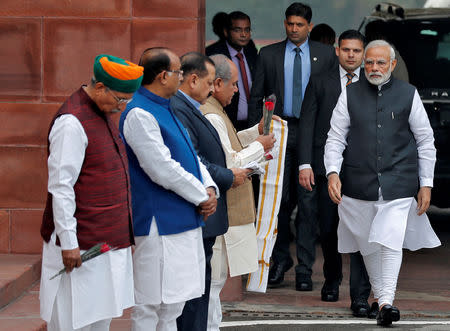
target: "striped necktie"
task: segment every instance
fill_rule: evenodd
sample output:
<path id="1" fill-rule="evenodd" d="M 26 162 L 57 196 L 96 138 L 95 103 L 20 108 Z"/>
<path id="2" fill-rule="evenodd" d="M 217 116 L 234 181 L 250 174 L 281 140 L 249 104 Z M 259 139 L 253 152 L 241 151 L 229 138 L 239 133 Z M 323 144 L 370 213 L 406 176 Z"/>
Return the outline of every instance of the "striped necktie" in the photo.
<path id="1" fill-rule="evenodd" d="M 347 80 L 346 85 L 346 87 L 352 83 L 352 78 L 356 75 L 353 73 L 346 73 Z"/>

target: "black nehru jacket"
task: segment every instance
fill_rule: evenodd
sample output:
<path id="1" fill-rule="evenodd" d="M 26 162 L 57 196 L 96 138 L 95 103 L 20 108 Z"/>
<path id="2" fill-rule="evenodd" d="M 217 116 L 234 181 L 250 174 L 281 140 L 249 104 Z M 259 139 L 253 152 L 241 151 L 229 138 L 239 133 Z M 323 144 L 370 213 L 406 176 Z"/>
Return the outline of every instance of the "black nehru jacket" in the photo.
<path id="1" fill-rule="evenodd" d="M 416 142 L 408 122 L 415 91 L 413 86 L 403 81 L 392 78 L 381 89 L 365 80 L 361 80 L 347 87 L 347 102 L 350 119 L 350 128 L 347 139 L 348 144 L 344 154 L 344 162 L 342 170 L 343 180 L 342 190 L 344 194 L 350 197 L 363 200 L 374 201 L 378 200 L 378 190 L 381 186 L 383 199 L 389 200 L 415 196 L 418 189 L 418 158 Z"/>

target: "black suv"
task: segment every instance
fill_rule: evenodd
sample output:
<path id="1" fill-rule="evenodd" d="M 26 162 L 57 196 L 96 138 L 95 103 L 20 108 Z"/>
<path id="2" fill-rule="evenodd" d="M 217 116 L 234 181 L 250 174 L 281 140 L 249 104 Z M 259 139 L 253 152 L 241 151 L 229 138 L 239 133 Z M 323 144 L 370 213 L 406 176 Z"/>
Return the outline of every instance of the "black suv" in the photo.
<path id="1" fill-rule="evenodd" d="M 404 61 L 409 74 L 409 80 L 412 85 L 416 86 L 424 104 L 434 131 L 435 143 L 437 151 L 434 186 L 432 197 L 432 204 L 441 208 L 450 208 L 450 8 L 428 8 L 408 9 L 389 3 L 382 3 L 376 6 L 372 14 L 366 17 L 360 27 L 360 31 L 364 33 L 369 40 L 378 39 L 385 39 L 393 44 L 400 54 Z"/>

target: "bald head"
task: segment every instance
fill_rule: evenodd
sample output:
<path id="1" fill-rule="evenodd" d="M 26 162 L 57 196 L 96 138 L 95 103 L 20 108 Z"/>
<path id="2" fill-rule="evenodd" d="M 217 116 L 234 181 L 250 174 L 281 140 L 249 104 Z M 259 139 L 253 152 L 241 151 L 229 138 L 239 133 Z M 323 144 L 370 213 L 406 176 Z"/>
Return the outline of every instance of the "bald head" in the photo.
<path id="1" fill-rule="evenodd" d="M 182 72 L 180 70 L 180 61 L 178 56 L 174 52 L 167 48 L 163 47 L 155 47 L 146 49 L 141 56 L 140 65 L 144 67 L 144 76 L 141 84 L 153 93 L 165 98 L 168 98 L 176 93 L 179 86 Z"/>

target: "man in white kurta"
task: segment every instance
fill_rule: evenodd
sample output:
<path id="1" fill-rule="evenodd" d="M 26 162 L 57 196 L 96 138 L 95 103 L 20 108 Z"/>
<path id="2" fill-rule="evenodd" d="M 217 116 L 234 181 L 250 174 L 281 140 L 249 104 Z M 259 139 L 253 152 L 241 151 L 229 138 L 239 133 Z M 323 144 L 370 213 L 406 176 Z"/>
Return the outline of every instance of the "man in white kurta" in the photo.
<path id="1" fill-rule="evenodd" d="M 90 85 L 82 87 L 65 102 L 56 115 L 49 132 L 48 185 L 48 199 L 41 231 L 44 240 L 40 295 L 41 317 L 48 323 L 47 330 L 108 330 L 112 318 L 121 316 L 124 309 L 134 306 L 131 248 L 133 237 L 131 229 L 131 207 L 127 203 L 129 195 L 126 162 L 123 158 L 125 148 L 118 137 L 118 131 L 109 118 L 109 114 L 123 110 L 142 80 L 143 68 L 112 56 L 102 55 L 97 57 L 94 66 L 94 77 Z M 80 254 L 101 241 L 118 248 L 81 264 Z M 50 279 L 64 267 L 68 272 Z M 99 230 L 98 224 L 112 232 Z M 86 190 L 93 191 L 95 195 L 85 194 Z M 121 198 L 107 196 L 119 194 Z M 117 79 L 121 75 L 129 79 Z"/>
<path id="2" fill-rule="evenodd" d="M 219 194 L 218 189 L 205 167 L 198 158 L 202 181 L 186 170 L 173 156 L 167 142 L 167 135 L 163 136 L 163 128 L 167 123 L 158 122 L 156 113 L 147 107 L 153 107 L 168 113 L 172 124 L 182 126 L 172 115 L 168 99 L 177 91 L 181 75 L 179 58 L 171 51 L 167 49 L 156 48 L 145 51 L 140 60 L 145 69 L 143 85 L 134 96 L 135 100 L 124 113 L 121 119 L 121 126 L 126 143 L 136 157 L 140 167 L 151 182 L 165 190 L 173 192 L 193 206 L 198 206 L 198 211 L 206 217 L 215 212 L 216 198 Z M 138 233 L 135 212 L 134 216 L 136 249 L 133 256 L 136 305 L 132 314 L 132 330 L 176 330 L 176 319 L 181 313 L 186 301 L 201 296 L 204 292 L 205 259 L 203 247 L 201 224 L 194 225 L 192 229 L 172 233 L 171 229 L 161 229 L 158 225 L 165 225 L 167 219 L 159 218 L 155 214 L 148 220 L 150 228 L 147 234 Z M 133 211 L 148 208 L 139 201 L 132 188 L 133 196 Z M 183 214 L 176 221 L 183 227 Z M 131 171 L 131 181 L 133 186 L 133 172 Z M 160 233 L 168 230 L 170 234 Z M 139 103 L 142 99 L 146 103 Z M 131 162 L 130 151 L 128 154 Z"/>
<path id="3" fill-rule="evenodd" d="M 416 88 L 390 76 L 396 64 L 394 49 L 387 43 L 379 40 L 367 44 L 365 52 L 365 79 L 351 85 L 341 95 L 332 116 L 324 157 L 330 198 L 339 205 L 338 249 L 340 253 L 361 252 L 368 272 L 374 295 L 381 309 L 377 317 L 377 324 L 385 326 L 400 319 L 400 312 L 393 304 L 398 275 L 402 258 L 402 248 L 413 250 L 425 247 L 437 247 L 440 242 L 433 231 L 425 214 L 430 202 L 436 151 L 434 147 L 433 132 Z M 417 181 L 421 184 L 416 203 L 414 196 L 417 191 Z M 341 198 L 341 181 L 338 174 L 342 175 L 342 187 L 343 195 Z"/>
<path id="4" fill-rule="evenodd" d="M 256 233 L 254 225 L 255 215 L 254 210 L 252 185 L 247 179 L 244 185 L 238 187 L 239 200 L 247 199 L 243 206 L 239 205 L 233 197 L 233 187 L 228 193 L 227 201 L 229 221 L 230 225 L 228 231 L 223 235 L 217 237 L 213 250 L 213 256 L 211 261 L 212 269 L 212 277 L 208 313 L 208 330 L 218 330 L 222 317 L 220 299 L 219 295 L 225 283 L 229 272 L 231 277 L 242 275 L 256 271 L 258 267 Z M 229 104 L 237 89 L 238 73 L 236 65 L 224 55 L 214 55 L 210 57 L 215 64 L 216 72 L 214 83 L 214 92 L 200 109 L 218 132 L 226 158 L 227 168 L 241 168 L 253 161 L 265 162 L 264 153 L 273 147 L 274 139 L 273 134 L 262 136 L 262 122 L 248 129 L 237 132 L 223 108 Z M 237 217 L 245 218 L 247 214 L 252 215 L 246 224 L 234 224 L 233 219 Z M 238 145 L 234 149 L 230 138 Z M 248 189 L 244 190 L 247 184 Z"/>

